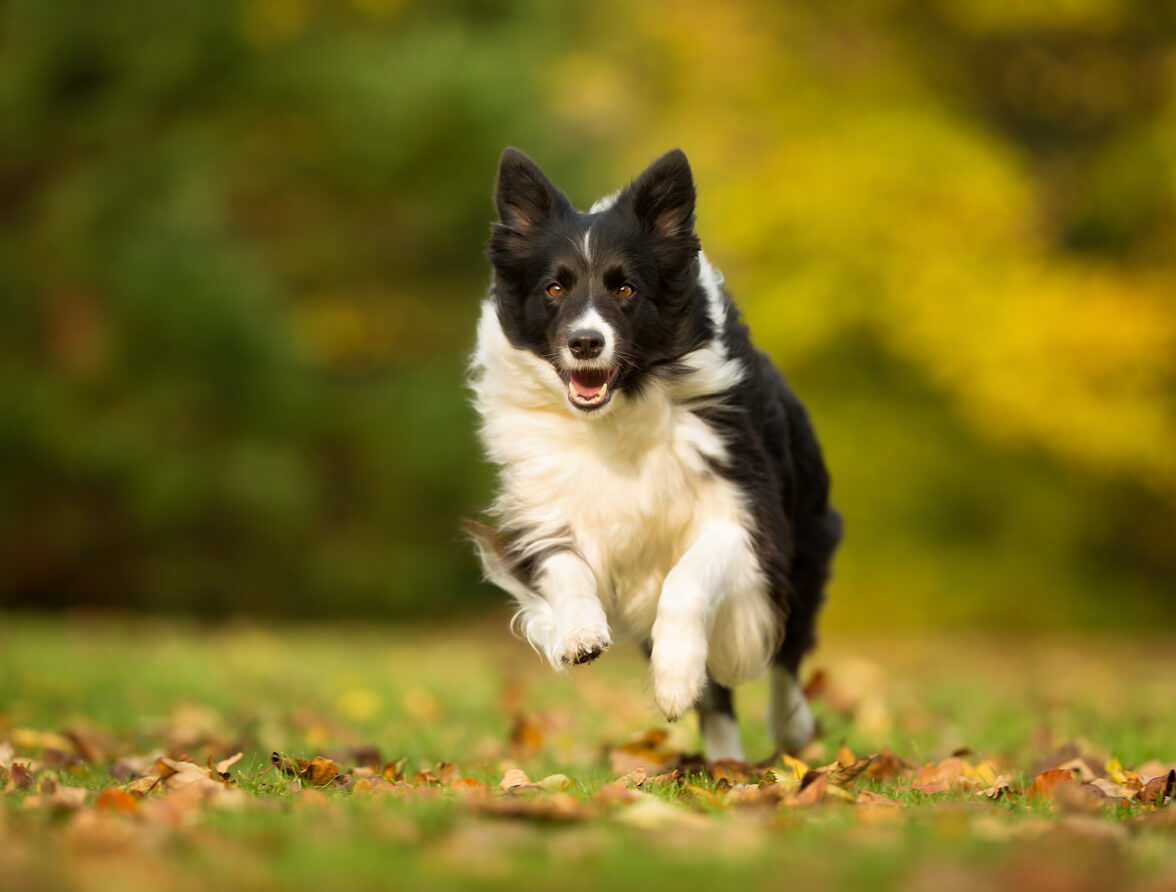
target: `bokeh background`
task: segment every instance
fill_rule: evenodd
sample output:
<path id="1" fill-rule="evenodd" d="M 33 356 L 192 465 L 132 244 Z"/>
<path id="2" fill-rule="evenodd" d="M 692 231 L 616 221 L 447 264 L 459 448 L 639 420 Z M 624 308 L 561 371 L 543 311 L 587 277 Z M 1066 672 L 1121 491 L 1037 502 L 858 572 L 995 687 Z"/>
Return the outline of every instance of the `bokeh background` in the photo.
<path id="1" fill-rule="evenodd" d="M 809 405 L 821 434 L 848 529 L 826 619 L 841 628 L 1123 628 L 1172 626 L 1176 608 L 1176 6 L 1144 0 L 890 0 L 556 4 L 538 0 L 268 0 L 163 2 L 9 0 L 0 7 L 0 602 L 12 609 L 106 608 L 270 617 L 453 618 L 497 607 L 504 597 L 483 584 L 456 525 L 488 500 L 492 481 L 476 445 L 462 372 L 488 271 L 483 256 L 496 158 L 507 143 L 525 148 L 581 207 L 621 185 L 670 146 L 687 150 L 700 188 L 698 232 L 759 337 Z"/>

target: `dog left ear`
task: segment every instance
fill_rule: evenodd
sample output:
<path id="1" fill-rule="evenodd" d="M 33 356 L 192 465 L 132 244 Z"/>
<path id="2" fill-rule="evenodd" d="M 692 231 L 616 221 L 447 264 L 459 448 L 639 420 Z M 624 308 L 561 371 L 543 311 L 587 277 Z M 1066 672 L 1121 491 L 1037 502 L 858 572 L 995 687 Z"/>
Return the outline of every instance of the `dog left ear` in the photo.
<path id="1" fill-rule="evenodd" d="M 529 234 L 552 217 L 566 212 L 571 207 L 565 195 L 553 185 L 537 164 L 521 151 L 509 146 L 501 155 L 495 191 L 495 200 L 499 214 L 500 223 L 509 229 L 522 234 Z"/>
<path id="2" fill-rule="evenodd" d="M 685 154 L 679 149 L 674 149 L 653 162 L 633 183 L 628 190 L 633 212 L 647 230 L 668 239 L 693 237 L 695 192 L 691 170 Z"/>

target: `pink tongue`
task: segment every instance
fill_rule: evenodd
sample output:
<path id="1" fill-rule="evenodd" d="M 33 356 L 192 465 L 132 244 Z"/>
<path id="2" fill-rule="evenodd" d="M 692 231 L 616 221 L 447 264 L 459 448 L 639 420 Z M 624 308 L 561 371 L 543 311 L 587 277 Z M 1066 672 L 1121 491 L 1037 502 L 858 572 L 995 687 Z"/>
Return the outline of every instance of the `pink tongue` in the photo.
<path id="1" fill-rule="evenodd" d="M 597 395 L 601 391 L 608 379 L 608 375 L 605 371 L 598 374 L 586 374 L 582 379 L 574 375 L 571 377 L 571 383 L 578 394 L 583 397 L 592 397 Z"/>

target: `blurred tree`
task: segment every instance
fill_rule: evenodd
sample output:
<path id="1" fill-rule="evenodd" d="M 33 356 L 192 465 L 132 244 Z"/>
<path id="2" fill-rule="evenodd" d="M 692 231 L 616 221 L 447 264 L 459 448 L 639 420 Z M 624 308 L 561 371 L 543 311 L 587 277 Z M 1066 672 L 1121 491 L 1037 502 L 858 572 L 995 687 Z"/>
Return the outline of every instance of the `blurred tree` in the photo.
<path id="1" fill-rule="evenodd" d="M 791 374 L 818 419 L 849 525 L 831 616 L 842 623 L 928 622 L 1127 623 L 1171 619 L 1176 517 L 1176 368 L 1176 13 L 1142 0 L 994 4 L 979 0 L 819 3 L 600 3 L 578 7 L 538 2 L 256 0 L 91 5 L 11 0 L 0 11 L 0 599 L 15 606 L 107 605 L 206 612 L 275 611 L 286 615 L 439 613 L 490 599 L 455 531 L 457 516 L 474 511 L 489 493 L 462 387 L 462 367 L 487 269 L 482 256 L 495 158 L 506 143 L 526 147 L 582 206 L 619 185 L 671 144 L 688 150 L 700 185 L 700 232 L 763 344 Z"/>

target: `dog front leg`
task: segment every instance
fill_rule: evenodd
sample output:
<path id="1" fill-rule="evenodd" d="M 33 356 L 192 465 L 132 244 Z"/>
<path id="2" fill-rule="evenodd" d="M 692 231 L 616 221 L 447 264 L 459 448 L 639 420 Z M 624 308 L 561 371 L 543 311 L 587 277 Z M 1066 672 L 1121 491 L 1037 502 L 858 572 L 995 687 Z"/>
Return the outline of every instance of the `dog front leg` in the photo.
<path id="1" fill-rule="evenodd" d="M 558 551 L 544 560 L 536 576 L 536 588 L 550 606 L 550 622 L 528 633 L 532 643 L 556 669 L 593 660 L 606 650 L 611 642 L 608 624 L 598 596 L 596 577 L 583 559 L 569 551 Z"/>
<path id="2" fill-rule="evenodd" d="M 663 584 L 652 632 L 651 665 L 656 703 L 668 719 L 675 722 L 699 700 L 706 683 L 708 640 L 717 613 L 727 592 L 745 583 L 745 576 L 759 572 L 751 553 L 746 531 L 733 521 L 709 524 L 668 574 Z"/>

